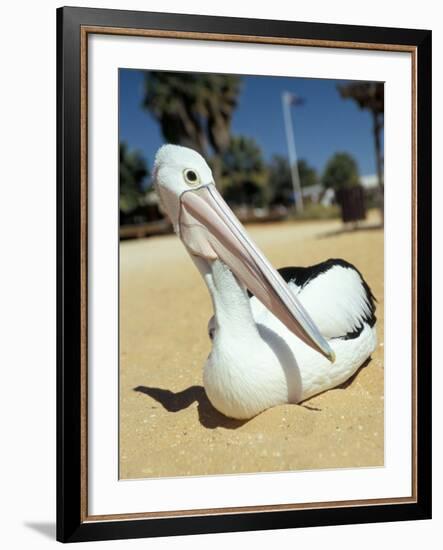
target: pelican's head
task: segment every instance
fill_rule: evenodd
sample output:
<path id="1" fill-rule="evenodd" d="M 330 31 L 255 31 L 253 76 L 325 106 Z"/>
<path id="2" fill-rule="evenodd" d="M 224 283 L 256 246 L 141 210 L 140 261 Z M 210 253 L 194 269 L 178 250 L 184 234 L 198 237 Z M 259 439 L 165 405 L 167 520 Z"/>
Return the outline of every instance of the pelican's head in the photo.
<path id="1" fill-rule="evenodd" d="M 187 148 L 173 145 L 165 145 L 157 152 L 154 168 L 154 177 L 155 185 L 161 201 L 178 235 L 191 255 L 204 262 L 209 271 L 214 260 L 220 260 L 232 271 L 240 282 L 248 289 L 279 319 L 295 334 L 313 348 L 333 361 L 334 355 L 329 345 L 303 307 L 282 278 L 248 236 L 245 230 L 216 189 L 211 170 L 201 155 L 195 151 Z"/>
<path id="2" fill-rule="evenodd" d="M 176 232 L 179 233 L 179 229 L 178 225 L 180 210 L 180 198 L 183 193 L 190 190 L 196 190 L 214 183 L 212 172 L 208 165 L 201 155 L 192 149 L 180 146 L 167 144 L 160 148 L 156 154 L 154 168 L 154 182 L 163 207 L 166 211 L 173 225 Z"/>

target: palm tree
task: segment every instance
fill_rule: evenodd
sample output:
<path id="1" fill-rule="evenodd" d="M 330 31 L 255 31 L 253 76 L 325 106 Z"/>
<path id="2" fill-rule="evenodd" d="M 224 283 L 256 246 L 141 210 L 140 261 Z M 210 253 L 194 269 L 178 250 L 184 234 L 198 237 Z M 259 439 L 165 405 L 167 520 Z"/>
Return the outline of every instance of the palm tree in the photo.
<path id="1" fill-rule="evenodd" d="M 372 116 L 373 124 L 373 130 L 376 159 L 380 209 L 383 221 L 384 215 L 384 192 L 383 169 L 383 154 L 381 144 L 381 137 L 384 124 L 384 84 L 380 82 L 358 82 L 350 84 L 337 86 L 342 98 L 351 98 L 359 105 L 360 109 L 364 109 L 369 110 Z"/>
<path id="2" fill-rule="evenodd" d="M 220 175 L 221 165 L 220 155 L 227 149 L 230 139 L 230 126 L 233 113 L 237 105 L 241 82 L 241 78 L 234 75 L 223 75 L 200 73 L 187 73 L 156 71 L 146 73 L 144 100 L 142 105 L 151 112 L 159 121 L 164 138 L 168 142 L 193 148 L 209 159 L 211 148 L 213 153 L 211 162 L 216 177 Z"/>

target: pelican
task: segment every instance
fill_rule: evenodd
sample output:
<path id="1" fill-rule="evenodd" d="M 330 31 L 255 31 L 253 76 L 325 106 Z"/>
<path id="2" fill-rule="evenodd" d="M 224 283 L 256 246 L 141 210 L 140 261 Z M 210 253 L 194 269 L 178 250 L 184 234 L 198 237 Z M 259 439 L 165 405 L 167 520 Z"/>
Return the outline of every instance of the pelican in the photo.
<path id="1" fill-rule="evenodd" d="M 161 147 L 156 155 L 153 176 L 161 203 L 178 235 L 204 279 L 211 296 L 214 313 L 207 326 L 213 346 L 203 370 L 203 382 L 208 398 L 214 407 L 225 416 L 236 419 L 249 419 L 273 406 L 289 403 L 298 403 L 341 384 L 351 377 L 376 348 L 375 311 L 375 298 L 359 271 L 345 260 L 330 259 L 315 266 L 274 269 L 246 232 L 216 188 L 211 169 L 200 154 L 189 148 L 169 144 Z"/>

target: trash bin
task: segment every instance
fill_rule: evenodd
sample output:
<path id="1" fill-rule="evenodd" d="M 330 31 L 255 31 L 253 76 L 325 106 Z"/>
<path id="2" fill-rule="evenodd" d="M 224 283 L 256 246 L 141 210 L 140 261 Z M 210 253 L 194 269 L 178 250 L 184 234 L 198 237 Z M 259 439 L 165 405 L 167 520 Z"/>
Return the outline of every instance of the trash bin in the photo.
<path id="1" fill-rule="evenodd" d="M 365 203 L 364 188 L 360 185 L 336 191 L 336 197 L 337 201 L 340 206 L 342 215 L 342 221 L 345 223 L 350 222 L 354 222 L 366 219 L 366 208 Z"/>

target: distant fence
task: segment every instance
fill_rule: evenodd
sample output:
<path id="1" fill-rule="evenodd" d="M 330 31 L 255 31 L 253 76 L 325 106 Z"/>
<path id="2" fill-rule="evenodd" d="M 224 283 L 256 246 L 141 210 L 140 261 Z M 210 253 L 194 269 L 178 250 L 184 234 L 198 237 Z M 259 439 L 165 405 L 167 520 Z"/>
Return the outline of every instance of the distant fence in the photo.
<path id="1" fill-rule="evenodd" d="M 173 231 L 171 223 L 167 219 L 163 219 L 137 224 L 120 225 L 120 240 L 143 238 L 151 236 L 169 234 Z M 236 215 L 242 223 L 261 223 L 279 221 L 286 219 L 288 211 L 280 209 L 244 209 L 234 209 Z"/>
<path id="2" fill-rule="evenodd" d="M 122 240 L 140 238 L 157 235 L 172 233 L 172 226 L 170 222 L 165 219 L 138 224 L 125 225 L 121 226 L 119 232 L 121 241 Z"/>

